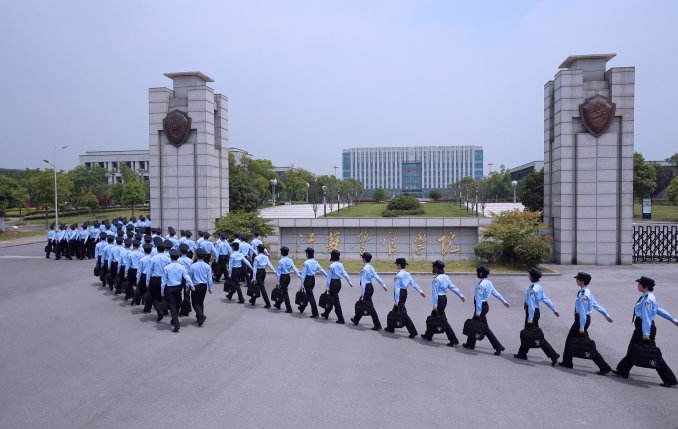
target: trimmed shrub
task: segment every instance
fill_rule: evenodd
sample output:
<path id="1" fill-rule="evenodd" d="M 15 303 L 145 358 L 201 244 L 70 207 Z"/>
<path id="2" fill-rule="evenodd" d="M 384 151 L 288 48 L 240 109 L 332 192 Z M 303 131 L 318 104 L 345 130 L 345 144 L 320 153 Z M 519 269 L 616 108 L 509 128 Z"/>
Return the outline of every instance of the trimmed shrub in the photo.
<path id="1" fill-rule="evenodd" d="M 421 205 L 417 198 L 411 195 L 406 194 L 402 194 L 392 199 L 387 206 L 387 210 L 412 210 L 419 209 Z"/>
<path id="2" fill-rule="evenodd" d="M 269 235 L 274 231 L 272 227 L 266 223 L 266 221 L 255 213 L 243 212 L 230 212 L 228 215 L 217 220 L 216 225 L 216 229 L 218 233 L 225 233 L 230 239 L 235 233 L 244 234 L 249 240 L 256 233 L 260 234 L 263 238 Z"/>
<path id="3" fill-rule="evenodd" d="M 434 201 L 437 202 L 443 199 L 443 194 L 441 190 L 439 189 L 433 189 L 429 191 L 429 198 Z"/>
<path id="4" fill-rule="evenodd" d="M 548 260 L 550 253 L 551 238 L 543 234 L 546 228 L 540 220 L 542 212 L 531 212 L 509 211 L 493 216 L 493 221 L 482 233 L 483 240 L 475 247 L 475 254 L 481 259 L 490 263 L 498 262 L 509 265 L 523 267 L 535 266 Z"/>
<path id="5" fill-rule="evenodd" d="M 373 198 L 375 202 L 379 203 L 388 200 L 391 196 L 391 195 L 390 191 L 380 188 L 376 188 L 373 194 Z"/>

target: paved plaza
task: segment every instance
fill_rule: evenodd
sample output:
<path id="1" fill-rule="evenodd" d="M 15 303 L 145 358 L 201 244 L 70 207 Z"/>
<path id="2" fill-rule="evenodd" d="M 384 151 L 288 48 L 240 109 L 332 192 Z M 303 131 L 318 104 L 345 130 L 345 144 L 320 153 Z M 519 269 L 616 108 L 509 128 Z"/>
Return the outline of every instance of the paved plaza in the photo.
<path id="1" fill-rule="evenodd" d="M 501 357 L 493 356 L 486 340 L 473 352 L 445 347 L 445 340 L 438 334 L 433 343 L 408 339 L 404 329 L 394 335 L 369 331 L 371 325 L 365 318 L 359 327 L 330 323 L 301 316 L 226 302 L 219 284 L 206 301 L 207 323 L 198 329 L 193 317 L 183 318 L 181 333 L 172 335 L 168 322 L 156 323 L 152 314 L 142 314 L 140 306 L 132 308 L 93 279 L 91 262 L 45 260 L 40 243 L 0 249 L 0 271 L 3 276 L 0 297 L 0 428 L 290 428 L 294 427 L 349 428 L 431 428 L 436 427 L 513 428 L 520 427 L 646 429 L 678 427 L 678 389 L 663 389 L 654 370 L 634 369 L 630 380 L 598 376 L 591 361 L 575 360 L 575 370 L 553 368 L 539 349 L 530 351 L 528 363 L 512 358 L 519 344 L 518 333 L 523 322 L 522 295 L 527 280 L 521 276 L 491 276 L 496 286 L 514 306 L 508 310 L 491 299 L 490 324 L 507 350 Z M 548 339 L 560 353 L 571 321 L 576 288 L 571 276 L 581 268 L 593 272 L 592 290 L 616 321 L 611 325 L 594 313 L 591 333 L 605 359 L 614 366 L 623 355 L 633 328 L 630 319 L 637 296 L 633 280 L 644 273 L 657 279 L 656 292 L 662 306 L 678 314 L 678 265 L 649 265 L 596 267 L 557 266 L 563 275 L 544 277 L 542 284 L 563 315 L 558 320 L 545 308 L 540 321 Z M 457 334 L 473 310 L 472 291 L 475 281 L 471 275 L 451 276 L 470 300 L 464 303 L 451 296 L 447 314 Z M 678 369 L 678 328 L 659 318 L 658 343 L 674 370 Z M 420 333 L 432 304 L 411 292 L 408 309 Z M 348 320 L 360 291 L 344 286 L 340 297 Z M 375 302 L 383 323 L 391 304 L 391 292 L 375 291 Z M 416 275 L 416 279 L 430 295 L 430 275 Z M 298 281 L 293 280 L 291 291 L 296 292 Z"/>

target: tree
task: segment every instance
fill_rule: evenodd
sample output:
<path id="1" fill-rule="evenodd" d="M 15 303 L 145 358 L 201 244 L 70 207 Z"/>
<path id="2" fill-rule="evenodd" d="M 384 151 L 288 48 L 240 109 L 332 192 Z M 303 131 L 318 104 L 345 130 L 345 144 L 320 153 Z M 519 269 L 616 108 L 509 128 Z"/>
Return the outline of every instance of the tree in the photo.
<path id="1" fill-rule="evenodd" d="M 635 152 L 633 158 L 634 162 L 633 179 L 634 188 L 633 189 L 635 198 L 639 199 L 643 198 L 650 197 L 656 188 L 656 170 L 653 164 L 646 162 L 642 154 Z"/>
<path id="2" fill-rule="evenodd" d="M 667 197 L 672 204 L 677 205 L 678 205 L 678 176 L 673 178 L 666 190 L 666 193 Z"/>
<path id="3" fill-rule="evenodd" d="M 500 201 L 505 201 L 512 198 L 512 182 L 510 174 L 502 164 L 499 171 L 490 173 L 484 180 L 487 181 L 487 191 L 489 200 Z"/>
<path id="4" fill-rule="evenodd" d="M 441 190 L 439 189 L 433 189 L 429 191 L 429 198 L 436 202 L 440 201 L 443 197 L 443 194 Z"/>
<path id="5" fill-rule="evenodd" d="M 390 199 L 391 195 L 390 191 L 387 190 L 382 188 L 377 188 L 373 193 L 373 199 L 378 203 L 385 201 L 389 199 Z"/>
<path id="6" fill-rule="evenodd" d="M 544 174 L 543 170 L 531 172 L 519 181 L 517 192 L 521 202 L 530 212 L 543 211 L 544 205 Z"/>
<path id="7" fill-rule="evenodd" d="M 135 207 L 140 204 L 143 204 L 146 200 L 146 194 L 145 190 L 144 185 L 141 181 L 137 180 L 132 180 L 130 181 L 126 181 L 122 186 L 121 199 L 121 203 L 126 206 L 130 206 L 132 211 L 132 216 L 136 215 L 135 214 Z M 94 196 L 93 194 L 90 195 Z"/>
<path id="8" fill-rule="evenodd" d="M 281 185 L 282 189 L 286 195 L 287 198 L 291 203 L 293 200 L 298 201 L 305 200 L 307 188 L 306 184 L 311 182 L 313 177 L 311 173 L 302 169 L 292 169 L 285 172 L 282 180 L 281 181 Z"/>
<path id="9" fill-rule="evenodd" d="M 46 169 L 35 175 L 30 178 L 28 184 L 28 190 L 31 200 L 37 207 L 48 208 L 53 207 L 54 197 L 54 170 L 50 169 Z M 62 172 L 57 172 L 58 200 L 60 205 L 70 201 L 72 189 L 72 183 L 69 177 Z"/>
<path id="10" fill-rule="evenodd" d="M 475 248 L 475 252 L 478 257 L 490 263 L 498 262 L 514 266 L 528 267 L 535 266 L 546 261 L 550 253 L 550 237 L 543 234 L 546 228 L 540 220 L 540 212 L 521 212 L 516 210 L 503 212 L 497 215 L 493 215 L 493 222 L 486 227 L 482 234 L 483 239 Z"/>
<path id="11" fill-rule="evenodd" d="M 14 197 L 13 190 L 17 187 L 17 183 L 15 179 L 9 176 L 4 174 L 0 174 L 0 210 L 14 205 Z"/>
<path id="12" fill-rule="evenodd" d="M 273 233 L 273 228 L 265 222 L 266 221 L 255 213 L 231 212 L 228 215 L 217 220 L 216 225 L 217 232 L 221 233 L 225 233 L 227 237 L 231 237 L 235 234 L 243 234 L 248 240 L 256 233 L 264 237 L 265 237 Z"/>
<path id="13" fill-rule="evenodd" d="M 83 195 L 80 199 L 80 203 L 82 207 L 86 207 L 92 212 L 100 207 L 99 201 L 93 192 L 89 191 Z"/>
<path id="14" fill-rule="evenodd" d="M 678 167 L 678 152 L 676 152 L 676 153 L 666 159 L 666 161 L 672 164 L 674 165 L 672 166 Z"/>
<path id="15" fill-rule="evenodd" d="M 359 201 L 362 197 L 364 190 L 361 182 L 355 179 L 348 179 L 342 180 L 340 186 L 341 190 L 341 194 L 345 196 L 349 203 L 351 204 L 355 201 Z"/>
<path id="16" fill-rule="evenodd" d="M 19 208 L 19 216 L 23 215 L 20 209 L 28 207 L 30 200 L 30 196 L 26 188 L 22 186 L 16 186 L 12 191 L 11 195 L 13 200 L 13 206 Z"/>
<path id="17" fill-rule="evenodd" d="M 90 191 L 93 192 L 100 191 L 107 186 L 107 173 L 105 169 L 97 165 L 91 167 L 87 167 L 83 165 L 79 165 L 68 172 L 67 174 L 73 184 L 73 192 L 77 194 L 85 194 Z M 125 164 L 124 167 L 131 171 Z"/>

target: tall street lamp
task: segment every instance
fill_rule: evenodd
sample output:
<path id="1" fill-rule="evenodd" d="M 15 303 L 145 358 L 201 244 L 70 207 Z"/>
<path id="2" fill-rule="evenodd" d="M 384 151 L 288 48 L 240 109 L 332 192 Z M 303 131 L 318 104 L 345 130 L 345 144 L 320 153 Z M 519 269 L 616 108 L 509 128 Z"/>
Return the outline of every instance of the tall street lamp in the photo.
<path id="1" fill-rule="evenodd" d="M 270 181 L 272 188 L 272 201 L 274 207 L 276 204 L 276 199 L 275 188 L 277 184 L 277 179 L 273 178 L 275 179 L 271 179 Z"/>
<path id="2" fill-rule="evenodd" d="M 52 167 L 54 174 L 53 176 L 54 180 L 54 198 L 55 220 L 55 224 L 57 228 L 59 224 L 58 209 L 58 199 L 57 178 L 56 157 L 57 151 L 56 144 L 53 147 L 53 162 L 43 159 L 43 162 L 47 164 Z M 68 148 L 68 145 L 64 145 L 59 148 L 61 150 Z"/>
<path id="3" fill-rule="evenodd" d="M 322 189 L 323 195 L 324 214 L 325 217 L 327 213 L 326 208 L 327 210 L 327 202 L 326 200 L 328 187 L 325 185 L 323 185 L 321 189 Z"/>
<path id="4" fill-rule="evenodd" d="M 516 190 L 518 182 L 515 180 L 514 179 L 511 183 L 513 188 L 513 202 L 516 203 Z"/>

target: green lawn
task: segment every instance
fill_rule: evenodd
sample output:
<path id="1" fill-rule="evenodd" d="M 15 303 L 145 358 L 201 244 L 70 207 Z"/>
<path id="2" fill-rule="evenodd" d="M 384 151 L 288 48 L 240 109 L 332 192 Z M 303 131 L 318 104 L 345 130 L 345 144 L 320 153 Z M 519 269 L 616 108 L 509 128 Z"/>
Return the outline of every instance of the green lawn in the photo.
<path id="1" fill-rule="evenodd" d="M 103 213 L 98 213 L 59 217 L 59 222 L 65 224 L 78 223 L 82 223 L 86 221 L 96 219 L 100 220 L 105 219 L 111 219 L 119 217 L 131 217 L 132 213 L 131 209 L 122 209 Z M 23 224 L 45 224 L 45 218 L 39 219 L 32 219 L 24 221 Z M 135 210 L 135 215 L 137 218 L 142 215 L 148 215 L 148 210 L 140 210 Z M 54 216 L 50 215 L 48 219 L 51 224 L 54 220 Z M 21 224 L 23 222 L 18 222 L 17 224 Z"/>
<path id="2" fill-rule="evenodd" d="M 652 220 L 659 221 L 678 222 L 678 206 L 672 205 L 665 203 L 661 203 L 653 202 L 652 209 Z M 642 219 L 642 208 L 640 203 L 636 202 L 634 208 L 634 219 Z"/>
<path id="3" fill-rule="evenodd" d="M 446 202 L 438 203 L 423 203 L 424 214 L 420 215 L 416 215 L 416 217 L 473 217 L 475 214 L 457 205 Z M 386 203 L 369 203 L 363 202 L 335 212 L 329 213 L 326 217 L 380 217 L 386 207 Z"/>
<path id="4" fill-rule="evenodd" d="M 450 273 L 457 272 L 475 272 L 477 266 L 480 262 L 473 260 L 466 261 L 446 261 L 445 271 Z M 410 261 L 407 270 L 413 272 L 431 272 L 431 261 Z M 393 261 L 374 261 L 373 259 L 372 264 L 378 272 L 393 272 L 397 271 Z M 495 264 L 489 266 L 492 272 L 500 272 L 504 273 L 511 272 L 526 272 L 526 270 L 508 266 Z M 352 261 L 342 261 L 346 270 L 355 273 L 360 271 L 363 265 L 362 261 L 350 260 Z M 329 261 L 323 260 L 319 260 L 320 264 L 326 269 Z M 303 260 L 298 260 L 293 261 L 298 268 L 303 265 Z M 544 272 L 551 272 L 553 271 L 545 267 L 539 267 Z M 277 259 L 272 259 L 272 263 L 277 267 Z"/>

